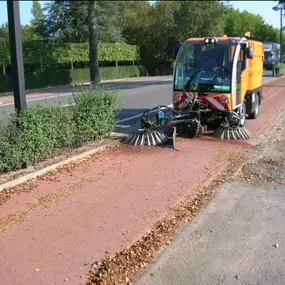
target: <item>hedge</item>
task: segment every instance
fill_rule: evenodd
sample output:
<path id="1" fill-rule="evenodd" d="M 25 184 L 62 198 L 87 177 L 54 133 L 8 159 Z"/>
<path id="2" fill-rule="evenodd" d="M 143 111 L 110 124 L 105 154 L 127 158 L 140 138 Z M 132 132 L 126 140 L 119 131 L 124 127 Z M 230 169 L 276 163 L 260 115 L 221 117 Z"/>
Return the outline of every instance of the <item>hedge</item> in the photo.
<path id="1" fill-rule="evenodd" d="M 23 56 L 24 64 L 60 64 L 74 62 L 89 62 L 89 47 L 88 43 L 64 43 L 60 44 L 56 43 L 30 42 L 23 42 Z M 98 49 L 98 55 L 99 61 L 109 62 L 128 61 L 134 61 L 139 60 L 139 57 L 136 46 L 130 45 L 123 43 L 100 43 Z M 9 43 L 5 42 L 0 42 L 0 62 L 2 65 L 6 65 L 10 64 L 10 50 Z"/>
<path id="2" fill-rule="evenodd" d="M 29 73 L 25 74 L 25 86 L 27 90 L 56 86 L 74 84 L 78 84 L 91 81 L 90 80 L 89 68 L 82 69 L 65 70 L 53 71 L 49 71 Z M 100 76 L 102 80 L 136 77 L 147 75 L 145 71 L 142 67 L 138 66 L 120 66 L 116 67 L 100 67 Z M 0 75 L 0 92 L 8 92 L 12 91 L 12 77 L 9 73 L 5 75 Z"/>
<path id="3" fill-rule="evenodd" d="M 97 88 L 99 89 L 78 91 L 74 94 L 75 106 L 65 107 L 52 107 L 38 106 L 35 108 L 31 108 L 18 115 L 12 115 L 9 127 L 0 127 L 0 173 L 21 169 L 25 164 L 38 162 L 52 155 L 54 151 L 61 148 L 74 147 L 82 144 L 83 142 L 95 140 L 113 131 L 115 124 L 115 119 L 117 111 L 117 90 Z"/>
<path id="4" fill-rule="evenodd" d="M 279 64 L 274 66 L 274 70 L 275 68 L 274 72 L 275 76 L 281 76 L 285 74 L 285 64 L 283 63 Z"/>

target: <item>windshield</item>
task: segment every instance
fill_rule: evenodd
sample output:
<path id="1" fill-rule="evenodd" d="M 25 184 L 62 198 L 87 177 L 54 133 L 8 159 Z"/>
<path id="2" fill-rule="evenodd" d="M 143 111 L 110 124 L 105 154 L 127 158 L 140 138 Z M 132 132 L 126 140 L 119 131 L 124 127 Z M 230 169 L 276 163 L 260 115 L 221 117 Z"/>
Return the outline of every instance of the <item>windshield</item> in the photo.
<path id="1" fill-rule="evenodd" d="M 270 51 L 266 51 L 264 52 L 265 58 L 269 58 L 272 57 L 272 52 Z"/>
<path id="2" fill-rule="evenodd" d="M 223 42 L 218 42 L 216 46 L 207 46 L 202 42 L 185 42 L 181 48 L 176 63 L 174 77 L 174 87 L 175 91 L 182 91 L 186 85 L 186 91 L 196 91 L 206 88 L 205 91 L 212 92 L 230 92 L 231 82 L 232 60 L 235 48 L 235 45 L 227 41 Z"/>

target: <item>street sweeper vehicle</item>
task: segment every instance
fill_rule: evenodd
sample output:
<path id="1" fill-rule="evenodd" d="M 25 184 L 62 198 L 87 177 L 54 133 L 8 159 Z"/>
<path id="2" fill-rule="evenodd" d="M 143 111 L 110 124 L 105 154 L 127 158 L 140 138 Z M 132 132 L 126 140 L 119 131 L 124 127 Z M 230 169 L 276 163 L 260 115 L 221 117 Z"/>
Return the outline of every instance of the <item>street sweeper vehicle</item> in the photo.
<path id="1" fill-rule="evenodd" d="M 215 137 L 223 139 L 245 140 L 250 139 L 251 135 L 245 126 L 245 119 L 255 119 L 258 115 L 262 97 L 263 58 L 264 54 L 264 47 L 262 42 L 252 39 L 248 33 L 244 36 L 238 37 L 212 37 L 188 38 L 179 48 L 176 58 L 173 75 L 173 107 L 161 105 L 147 111 L 141 116 L 141 127 L 122 141 L 130 145 L 147 146 L 162 144 L 177 135 L 192 138 L 208 133 Z"/>

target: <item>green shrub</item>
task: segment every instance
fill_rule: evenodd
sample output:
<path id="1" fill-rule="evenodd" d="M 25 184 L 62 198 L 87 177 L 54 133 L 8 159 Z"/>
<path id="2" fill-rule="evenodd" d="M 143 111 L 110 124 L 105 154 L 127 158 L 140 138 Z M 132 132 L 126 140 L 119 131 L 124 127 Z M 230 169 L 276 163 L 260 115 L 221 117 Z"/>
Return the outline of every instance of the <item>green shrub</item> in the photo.
<path id="1" fill-rule="evenodd" d="M 101 137 L 105 134 L 110 132 L 114 129 L 115 125 L 115 120 L 117 109 L 118 90 L 112 90 L 97 88 L 98 89 L 80 91 L 75 94 L 74 97 L 75 104 L 73 113 L 74 115 L 74 120 L 76 127 L 76 139 L 77 143 L 80 143 L 88 141 L 95 140 Z"/>
<path id="2" fill-rule="evenodd" d="M 281 76 L 285 74 L 285 64 L 283 63 L 279 64 L 274 66 L 275 72 L 274 70 L 275 76 Z"/>
<path id="3" fill-rule="evenodd" d="M 1 127 L 0 136 L 0 173 L 18 169 L 22 168 L 25 160 L 25 154 L 23 151 L 24 147 L 21 140 L 21 134 L 19 130 L 15 127 L 12 123 L 8 128 Z"/>
<path id="4" fill-rule="evenodd" d="M 0 173 L 20 169 L 28 162 L 36 163 L 52 155 L 56 149 L 68 147 L 74 147 L 83 142 L 95 140 L 114 130 L 117 107 L 117 99 L 118 91 L 103 89 L 95 89 L 93 90 L 78 91 L 74 93 L 75 106 L 63 107 L 50 107 L 38 106 L 34 108 L 30 108 L 19 114 L 12 116 L 8 127 L 0 126 Z"/>
<path id="5" fill-rule="evenodd" d="M 88 43 L 46 43 L 33 41 L 35 42 L 23 42 L 23 59 L 25 64 L 60 64 L 74 62 L 89 62 L 89 47 Z M 130 45 L 123 43 L 100 43 L 98 47 L 98 57 L 100 61 L 110 62 L 121 61 L 132 61 L 139 60 L 139 57 L 136 46 Z M 6 65 L 10 64 L 10 49 L 8 42 L 0 42 L 0 63 Z"/>

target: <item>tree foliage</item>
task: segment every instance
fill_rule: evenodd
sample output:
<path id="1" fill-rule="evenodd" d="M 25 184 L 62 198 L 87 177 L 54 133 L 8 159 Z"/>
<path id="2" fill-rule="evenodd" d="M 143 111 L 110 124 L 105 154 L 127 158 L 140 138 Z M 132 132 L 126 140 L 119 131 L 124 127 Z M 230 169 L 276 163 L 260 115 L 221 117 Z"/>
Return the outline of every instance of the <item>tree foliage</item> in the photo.
<path id="1" fill-rule="evenodd" d="M 40 38 L 44 38 L 46 34 L 46 32 L 44 20 L 44 14 L 40 4 L 37 0 L 34 0 L 31 12 L 32 15 L 31 26 L 34 30 L 34 31 Z"/>
<path id="2" fill-rule="evenodd" d="M 96 54 L 96 45 L 103 42 L 108 43 L 124 42 L 128 44 L 137 46 L 144 66 L 152 73 L 163 66 L 171 67 L 173 50 L 175 45 L 190 37 L 209 36 L 219 36 L 223 34 L 230 36 L 242 36 L 246 30 L 250 31 L 252 36 L 263 41 L 269 41 L 278 42 L 280 38 L 280 33 L 279 29 L 267 24 L 261 16 L 245 11 L 240 11 L 233 8 L 228 1 L 157 1 L 152 5 L 148 1 L 73 1 L 53 0 L 46 4 L 43 12 L 37 0 L 33 2 L 33 19 L 31 23 L 35 36 L 28 27 L 23 27 L 24 41 L 40 38 L 60 43 L 91 43 L 81 54 Z M 93 26 L 88 21 L 88 6 L 90 2 L 94 3 Z M 0 30 L 0 39 L 8 39 L 8 28 L 3 26 Z M 96 58 L 90 58 L 90 63 L 97 65 Z M 274 1 L 284 5 L 285 1 Z M 118 50 L 118 57 L 121 57 L 122 52 Z M 94 27 L 94 31 L 90 33 L 90 27 Z M 97 53 L 100 59 L 100 48 Z M 42 32 L 38 32 L 41 25 Z M 45 33 L 43 37 L 43 26 Z M 285 35 L 283 39 L 285 45 Z M 89 53 L 89 48 L 93 50 Z"/>
<path id="3" fill-rule="evenodd" d="M 175 18 L 178 29 L 179 39 L 182 41 L 189 37 L 206 36 L 214 35 L 219 36 L 223 34 L 224 30 L 224 24 L 223 13 L 225 8 L 221 1 L 181 1 L 180 7 L 175 13 Z"/>
<path id="4" fill-rule="evenodd" d="M 89 1 L 70 1 L 54 0 L 56 1 L 51 1 L 45 5 L 44 11 L 46 12 L 45 23 L 47 29 L 48 37 L 59 41 L 68 42 L 87 42 L 89 38 L 88 33 L 88 5 Z M 119 15 L 118 14 L 118 7 L 119 3 L 115 1 L 90 1 L 94 2 L 95 8 L 96 21 L 98 26 L 99 39 L 104 42 L 116 42 L 121 41 L 121 33 L 117 23 Z"/>
<path id="5" fill-rule="evenodd" d="M 26 64 L 61 64 L 73 62 L 89 62 L 89 54 L 88 43 L 54 43 L 34 42 L 30 42 L 24 42 L 23 46 L 24 62 Z M 98 48 L 98 60 L 105 62 L 133 61 L 138 60 L 137 47 L 122 43 L 99 43 Z M 0 42 L 0 64 L 6 65 L 10 64 L 10 50 L 8 41 Z"/>
<path id="6" fill-rule="evenodd" d="M 24 42 L 29 41 L 39 40 L 39 36 L 35 33 L 33 28 L 32 27 L 28 25 L 24 25 L 23 27 L 22 25 L 22 39 Z M 0 42 L 5 41 L 9 41 L 9 31 L 8 24 L 3 24 L 0 28 Z"/>
<path id="7" fill-rule="evenodd" d="M 220 36 L 224 34 L 231 36 L 239 36 L 244 35 L 245 31 L 249 30 L 252 36 L 258 38 L 263 41 L 279 41 L 279 33 L 277 29 L 270 25 L 266 24 L 262 17 L 245 11 L 243 12 L 232 8 L 228 1 L 156 1 L 155 5 L 150 5 L 148 1 L 123 1 L 120 6 L 120 13 L 122 16 L 120 20 L 123 35 L 126 42 L 138 45 L 145 66 L 153 73 L 155 69 L 167 62 L 171 65 L 171 59 L 172 51 L 177 42 L 181 42 L 190 37 L 209 36 Z"/>

